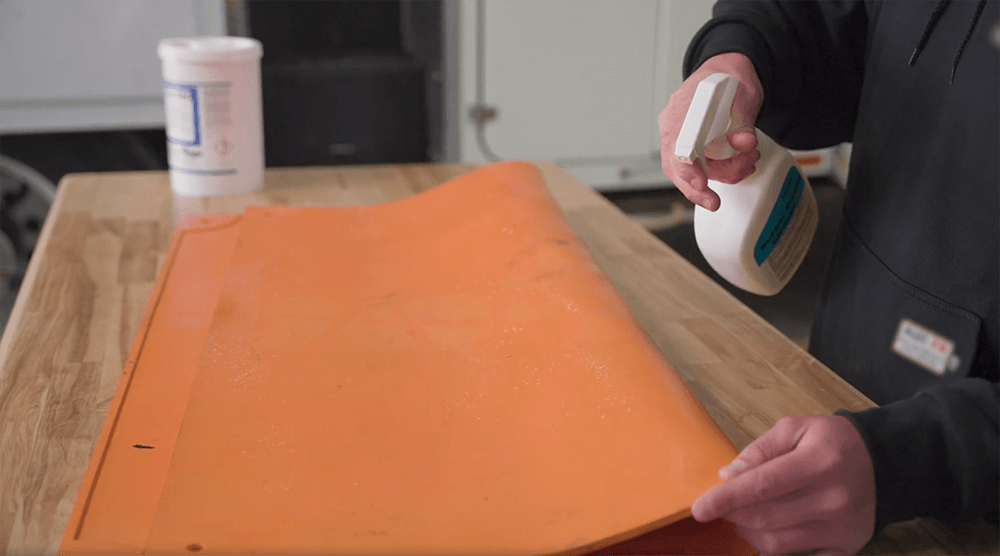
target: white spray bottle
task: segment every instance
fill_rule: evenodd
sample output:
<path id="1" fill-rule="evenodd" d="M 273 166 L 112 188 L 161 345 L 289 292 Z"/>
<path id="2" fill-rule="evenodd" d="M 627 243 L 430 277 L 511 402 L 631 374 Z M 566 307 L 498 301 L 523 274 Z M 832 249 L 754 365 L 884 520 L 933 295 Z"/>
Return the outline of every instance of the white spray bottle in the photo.
<path id="1" fill-rule="evenodd" d="M 793 156 L 759 130 L 755 130 L 760 158 L 753 173 L 737 184 L 729 184 L 708 180 L 708 187 L 718 194 L 722 203 L 715 213 L 696 205 L 694 216 L 694 230 L 697 245 L 711 267 L 733 285 L 755 294 L 769 296 L 780 291 L 799 267 L 812 241 L 818 220 L 817 206 L 810 184 Z M 738 85 L 736 77 L 716 72 L 699 83 L 676 142 L 675 157 L 684 162 L 699 162 L 705 168 L 704 146 L 720 140 L 721 151 L 731 156 L 737 152 L 728 145 L 726 134 L 729 130 L 732 101 Z"/>

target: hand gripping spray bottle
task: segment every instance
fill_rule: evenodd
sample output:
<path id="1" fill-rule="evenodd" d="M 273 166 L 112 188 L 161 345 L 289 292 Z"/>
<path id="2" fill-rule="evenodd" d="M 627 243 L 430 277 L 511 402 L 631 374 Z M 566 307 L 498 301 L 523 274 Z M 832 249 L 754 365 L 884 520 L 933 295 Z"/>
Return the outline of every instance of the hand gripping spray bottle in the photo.
<path id="1" fill-rule="evenodd" d="M 810 186 L 793 156 L 760 131 L 755 130 L 760 158 L 753 173 L 739 183 L 729 184 L 708 180 L 708 187 L 718 194 L 722 203 L 715 213 L 696 205 L 694 215 L 694 230 L 697 245 L 712 268 L 733 285 L 755 294 L 769 296 L 780 291 L 799 267 L 812 241 L 818 220 L 816 201 Z M 716 141 L 730 157 L 737 152 L 728 145 L 726 135 L 729 130 L 731 106 L 738 84 L 738 79 L 723 73 L 714 73 L 699 83 L 676 142 L 675 155 L 679 160 L 690 163 L 698 160 L 705 169 L 704 146 Z"/>

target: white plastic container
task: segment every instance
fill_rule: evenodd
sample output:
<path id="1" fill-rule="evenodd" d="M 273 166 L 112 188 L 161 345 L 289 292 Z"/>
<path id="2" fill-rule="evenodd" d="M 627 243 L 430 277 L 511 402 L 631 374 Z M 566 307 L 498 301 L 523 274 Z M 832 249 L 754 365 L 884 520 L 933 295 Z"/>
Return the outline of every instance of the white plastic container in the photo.
<path id="1" fill-rule="evenodd" d="M 236 37 L 163 38 L 158 45 L 158 54 L 162 62 L 167 137 L 171 187 L 178 196 L 214 196 L 252 192 L 262 188 L 264 163 L 260 68 L 263 51 L 261 43 L 252 39 Z"/>
<path id="2" fill-rule="evenodd" d="M 714 212 L 695 206 L 694 229 L 697 245 L 709 264 L 718 274 L 737 287 L 759 295 L 774 295 L 784 288 L 801 264 L 812 242 L 818 221 L 817 205 L 810 184 L 792 155 L 759 130 L 756 130 L 760 158 L 753 173 L 738 184 L 726 184 L 709 179 L 708 186 L 720 196 L 720 208 Z M 686 162 L 697 160 L 704 165 L 704 146 L 724 137 L 729 128 L 732 99 L 739 82 L 728 74 L 716 73 L 706 78 L 699 84 L 676 143 L 675 156 Z"/>

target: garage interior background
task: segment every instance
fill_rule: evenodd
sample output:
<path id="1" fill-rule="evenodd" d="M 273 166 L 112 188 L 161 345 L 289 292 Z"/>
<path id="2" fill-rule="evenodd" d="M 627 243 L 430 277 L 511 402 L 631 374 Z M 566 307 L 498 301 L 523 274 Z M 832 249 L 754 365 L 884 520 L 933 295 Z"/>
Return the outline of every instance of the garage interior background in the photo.
<path id="1" fill-rule="evenodd" d="M 656 117 L 681 81 L 680 64 L 688 41 L 710 15 L 711 2 L 700 0 L 541 0 L 521 3 L 498 0 L 301 1 L 293 0 L 92 0 L 76 3 L 53 0 L 4 0 L 0 6 L 0 328 L 5 323 L 56 185 L 69 172 L 166 169 L 161 76 L 155 45 L 163 37 L 225 34 L 255 37 L 265 45 L 262 63 L 266 165 L 279 166 L 461 161 L 479 163 L 497 159 L 555 160 L 602 193 L 795 340 L 804 344 L 829 244 L 838 219 L 849 146 L 798 154 L 812 179 L 821 211 L 820 229 L 810 255 L 790 285 L 776 297 L 760 298 L 729 287 L 707 266 L 694 245 L 690 206 L 661 173 Z"/>

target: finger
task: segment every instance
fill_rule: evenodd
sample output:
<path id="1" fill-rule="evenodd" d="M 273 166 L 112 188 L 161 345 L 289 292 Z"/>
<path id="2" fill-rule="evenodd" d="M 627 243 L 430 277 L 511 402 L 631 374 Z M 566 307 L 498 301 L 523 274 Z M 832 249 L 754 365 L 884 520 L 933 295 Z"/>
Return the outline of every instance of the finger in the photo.
<path id="1" fill-rule="evenodd" d="M 764 503 L 797 490 L 809 488 L 815 480 L 817 473 L 809 463 L 810 459 L 806 454 L 789 453 L 744 471 L 728 480 L 725 484 L 711 488 L 698 498 L 692 506 L 692 513 L 697 521 L 707 521 L 724 516 L 742 507 Z"/>
<path id="2" fill-rule="evenodd" d="M 674 164 L 677 175 L 683 183 L 687 185 L 691 190 L 702 193 L 708 189 L 707 184 L 707 176 L 699 163 L 684 163 L 677 160 Z"/>
<path id="3" fill-rule="evenodd" d="M 708 175 L 713 179 L 720 182 L 730 184 L 738 183 L 753 173 L 756 163 L 760 158 L 759 152 L 755 150 L 739 154 L 727 159 L 717 160 L 707 159 Z"/>
<path id="4" fill-rule="evenodd" d="M 827 522 L 816 521 L 785 529 L 777 530 L 756 530 L 737 526 L 737 530 L 744 540 L 763 554 L 783 554 L 804 552 L 809 553 L 818 550 L 827 550 L 839 548 L 836 544 L 839 538 L 844 538 L 844 532 Z M 830 553 L 843 555 L 844 551 L 836 550 Z"/>
<path id="5" fill-rule="evenodd" d="M 727 134 L 727 139 L 730 145 L 736 150 L 740 152 L 746 152 L 756 149 L 757 143 L 757 139 L 755 131 L 752 127 L 744 127 L 733 131 Z"/>
<path id="6" fill-rule="evenodd" d="M 667 160 L 663 165 L 665 174 L 673 177 L 674 183 L 683 194 L 693 203 L 711 211 L 717 210 L 720 204 L 720 200 L 717 194 L 707 186 L 708 179 L 704 170 L 697 164 L 685 163 L 673 158 L 671 152 L 671 160 Z"/>
<path id="7" fill-rule="evenodd" d="M 737 473 L 754 467 L 789 452 L 797 446 L 806 430 L 804 419 L 795 417 L 783 417 L 774 426 L 744 448 L 734 461 L 719 471 L 719 477 L 726 481 Z"/>
<path id="8" fill-rule="evenodd" d="M 717 193 L 706 187 L 701 193 L 693 193 L 687 196 L 693 203 L 700 206 L 708 211 L 713 212 L 717 210 L 721 204 L 721 200 Z"/>
<path id="9" fill-rule="evenodd" d="M 830 521 L 841 515 L 845 509 L 847 501 L 841 494 L 830 489 L 810 490 L 796 492 L 761 503 L 742 507 L 722 516 L 727 520 L 739 526 L 760 530 L 778 530 L 813 521 Z"/>

